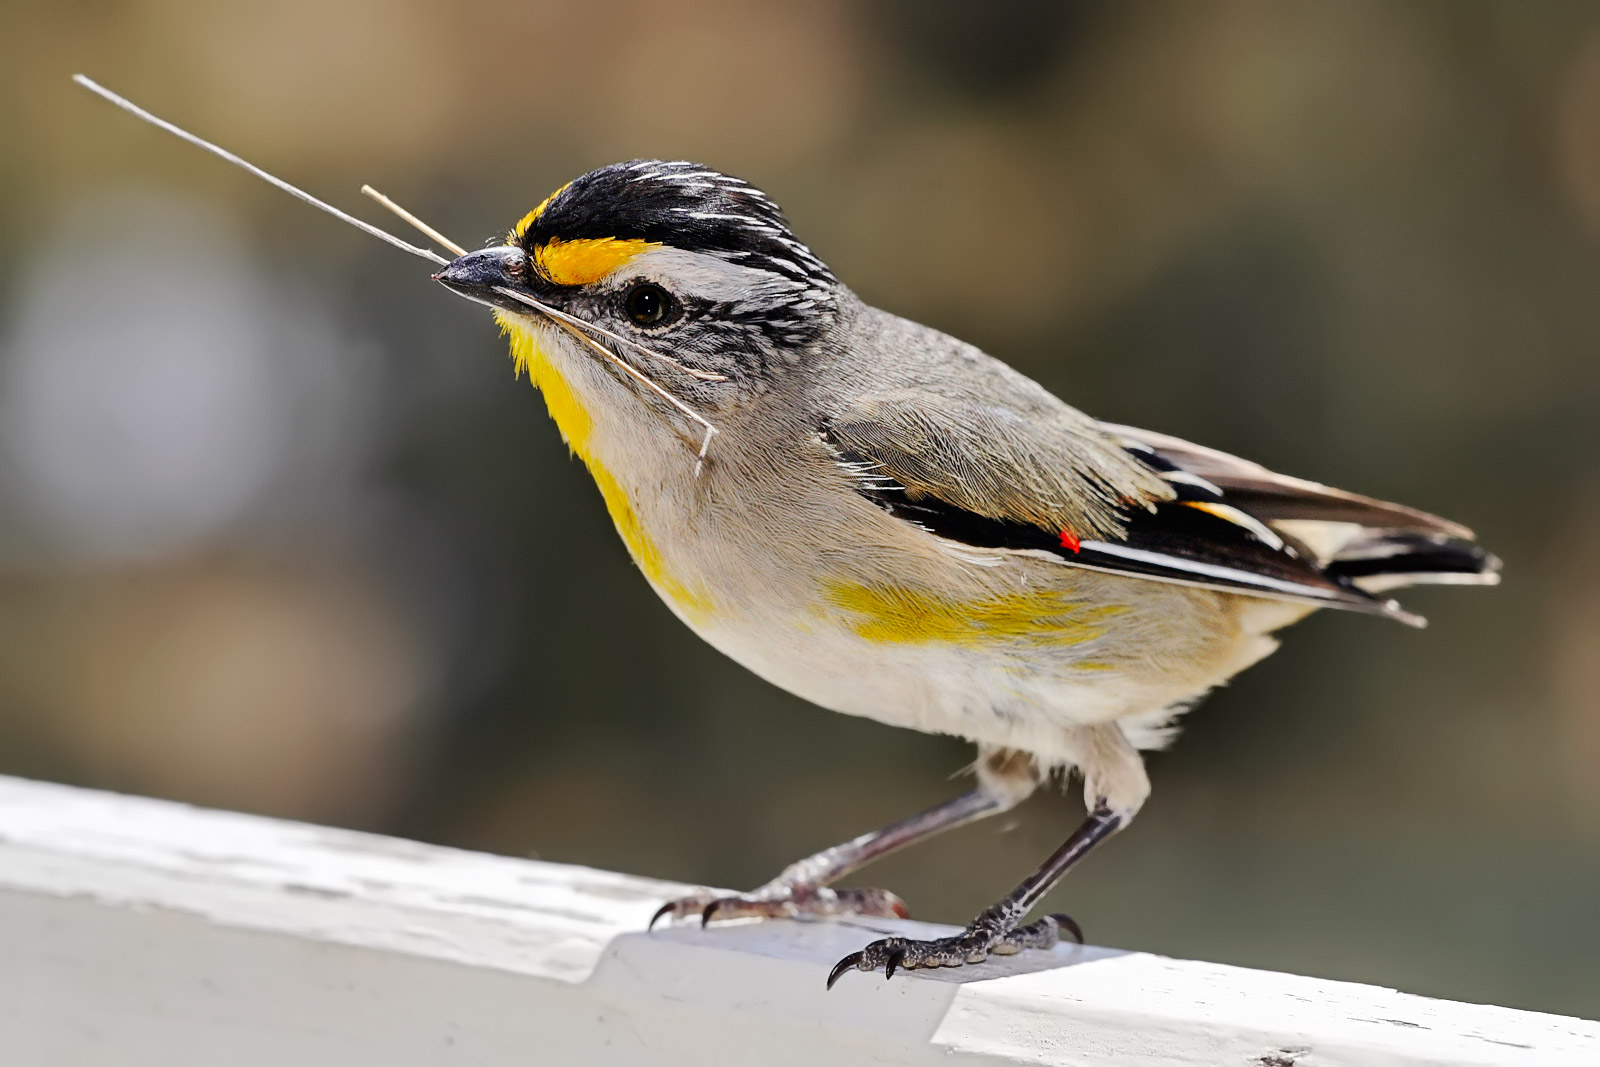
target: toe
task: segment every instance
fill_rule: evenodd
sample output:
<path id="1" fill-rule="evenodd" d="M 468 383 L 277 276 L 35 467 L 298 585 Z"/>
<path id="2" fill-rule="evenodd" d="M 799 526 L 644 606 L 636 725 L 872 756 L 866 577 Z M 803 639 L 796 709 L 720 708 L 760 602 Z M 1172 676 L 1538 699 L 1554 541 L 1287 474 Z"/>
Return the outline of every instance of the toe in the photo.
<path id="1" fill-rule="evenodd" d="M 1053 913 L 1048 917 L 1054 920 L 1061 931 L 1070 935 L 1071 939 L 1080 945 L 1084 943 L 1084 937 L 1081 927 L 1072 917 L 1062 913 Z"/>
<path id="2" fill-rule="evenodd" d="M 906 918 L 910 912 L 899 896 L 882 889 L 858 888 L 836 890 L 818 886 L 797 885 L 762 888 L 749 894 L 718 896 L 707 891 L 663 905 L 651 919 L 650 928 L 669 915 L 675 921 L 698 916 L 703 928 L 712 922 L 746 918 L 770 919 L 799 917 L 825 919 L 853 917 Z"/>
<path id="3" fill-rule="evenodd" d="M 661 920 L 670 918 L 673 923 L 693 915 L 702 914 L 704 909 L 716 899 L 708 890 L 692 895 L 667 902 L 656 911 L 650 920 L 646 930 L 652 930 Z"/>
<path id="4" fill-rule="evenodd" d="M 652 930 L 659 921 L 670 916 L 674 920 L 681 918 L 686 914 L 685 908 L 688 901 L 682 900 L 675 900 L 663 904 L 653 915 L 647 927 L 647 931 Z"/>
<path id="5" fill-rule="evenodd" d="M 855 952 L 844 957 L 833 967 L 827 979 L 826 988 L 830 990 L 842 975 L 847 971 L 853 969 L 861 969 L 864 958 L 864 952 Z"/>
<path id="6" fill-rule="evenodd" d="M 911 916 L 908 907 L 897 895 L 886 890 L 873 888 L 846 888 L 830 891 L 832 900 L 825 903 L 819 902 L 818 914 L 906 919 Z"/>

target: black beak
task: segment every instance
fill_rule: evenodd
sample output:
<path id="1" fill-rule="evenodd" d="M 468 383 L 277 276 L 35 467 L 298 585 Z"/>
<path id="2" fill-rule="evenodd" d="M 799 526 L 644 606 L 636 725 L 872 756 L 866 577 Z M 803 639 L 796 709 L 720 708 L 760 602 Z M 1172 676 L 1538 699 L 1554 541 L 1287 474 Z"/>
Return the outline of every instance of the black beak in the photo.
<path id="1" fill-rule="evenodd" d="M 527 293 L 527 254 L 518 246 L 497 246 L 468 253 L 459 257 L 432 277 L 453 291 L 470 299 L 506 309 L 528 311 L 527 306 L 495 290 L 503 288 Z"/>

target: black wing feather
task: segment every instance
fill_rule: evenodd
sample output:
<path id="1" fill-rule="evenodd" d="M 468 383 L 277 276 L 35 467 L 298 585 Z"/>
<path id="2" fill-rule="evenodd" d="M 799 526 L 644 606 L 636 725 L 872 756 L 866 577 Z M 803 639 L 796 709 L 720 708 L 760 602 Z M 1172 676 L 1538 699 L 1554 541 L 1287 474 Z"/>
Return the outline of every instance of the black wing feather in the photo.
<path id="1" fill-rule="evenodd" d="M 1341 574 L 1325 571 L 1308 550 L 1264 528 L 1260 533 L 1203 509 L 1220 502 L 1221 494 L 1206 482 L 1174 482 L 1178 500 L 1129 511 L 1122 541 L 1078 540 L 1068 531 L 1048 530 L 1031 524 L 985 517 L 923 492 L 913 499 L 899 486 L 866 478 L 857 480 L 857 491 L 894 515 L 940 537 L 972 548 L 1049 554 L 1070 565 L 1152 579 L 1307 602 L 1409 619 L 1394 603 L 1362 591 Z M 871 457 L 841 452 L 840 459 L 850 470 L 865 470 L 874 465 Z M 1150 465 L 1161 470 L 1166 464 L 1158 459 Z"/>

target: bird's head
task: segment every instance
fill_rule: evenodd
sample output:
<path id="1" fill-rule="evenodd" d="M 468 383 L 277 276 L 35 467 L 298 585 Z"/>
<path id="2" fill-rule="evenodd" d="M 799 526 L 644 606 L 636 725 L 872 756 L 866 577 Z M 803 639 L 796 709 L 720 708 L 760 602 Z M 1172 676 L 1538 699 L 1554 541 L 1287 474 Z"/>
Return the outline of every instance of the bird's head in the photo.
<path id="1" fill-rule="evenodd" d="M 844 291 L 825 264 L 792 234 L 780 210 L 764 193 L 745 182 L 694 163 L 644 160 L 601 167 L 563 186 L 517 222 L 500 245 L 465 254 L 440 271 L 436 279 L 458 293 L 489 305 L 511 336 L 519 364 L 543 357 L 564 368 L 579 360 L 602 365 L 619 383 L 639 392 L 639 383 L 595 348 L 599 346 L 708 415 L 764 391 L 831 334 Z"/>

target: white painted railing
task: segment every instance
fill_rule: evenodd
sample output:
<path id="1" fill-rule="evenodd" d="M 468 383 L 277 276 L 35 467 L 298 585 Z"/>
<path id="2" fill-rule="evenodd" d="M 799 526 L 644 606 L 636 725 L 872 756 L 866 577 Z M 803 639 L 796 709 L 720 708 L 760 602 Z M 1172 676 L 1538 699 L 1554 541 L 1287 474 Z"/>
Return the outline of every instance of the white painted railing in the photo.
<path id="1" fill-rule="evenodd" d="M 822 985 L 830 964 L 886 929 L 929 929 L 912 923 L 781 923 L 642 930 L 656 905 L 686 888 L 599 871 L 469 853 L 380 837 L 0 777 L 0 1065 L 383 1065 L 749 1065 L 964 1064 L 1227 1065 L 1459 1064 L 1600 1065 L 1600 1024 L 1557 1016 L 1431 1000 L 1383 989 L 1095 948 L 1028 954 L 958 971 L 883 978 L 851 973 L 830 993 Z"/>

